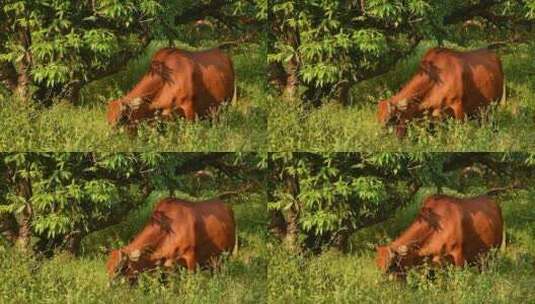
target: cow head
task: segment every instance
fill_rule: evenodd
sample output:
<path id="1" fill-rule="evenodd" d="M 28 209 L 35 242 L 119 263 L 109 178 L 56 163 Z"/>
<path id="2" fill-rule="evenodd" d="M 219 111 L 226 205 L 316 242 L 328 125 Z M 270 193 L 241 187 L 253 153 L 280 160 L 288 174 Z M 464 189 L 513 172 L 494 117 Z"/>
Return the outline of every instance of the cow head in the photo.
<path id="1" fill-rule="evenodd" d="M 106 113 L 107 120 L 110 125 L 115 126 L 120 120 L 125 107 L 121 100 L 114 100 L 108 104 L 107 109 L 107 115 Z"/>
<path id="2" fill-rule="evenodd" d="M 409 253 L 409 249 L 407 245 L 402 245 L 398 247 L 384 246 L 379 246 L 376 248 L 377 254 L 376 259 L 376 263 L 379 269 L 385 273 L 402 274 L 406 266 L 408 266 L 412 263 L 411 254 Z"/>
<path id="3" fill-rule="evenodd" d="M 395 102 L 391 99 L 386 100 L 379 101 L 378 108 L 377 117 L 380 124 L 385 127 L 390 126 L 395 126 L 396 135 L 400 138 L 405 136 L 406 130 L 405 120 L 411 117 L 413 112 L 416 110 L 414 106 L 416 103 L 412 100 L 405 99 L 401 99 Z"/>
<path id="4" fill-rule="evenodd" d="M 411 103 L 412 102 L 406 99 L 402 99 L 396 102 L 391 101 L 393 100 L 387 99 L 389 100 L 383 100 L 378 103 L 378 107 L 377 118 L 380 124 L 387 126 L 398 122 L 402 114 L 407 111 Z"/>
<path id="5" fill-rule="evenodd" d="M 110 252 L 108 260 L 106 265 L 109 278 L 112 280 L 120 276 L 124 276 L 130 279 L 135 278 L 138 272 L 144 268 L 147 263 L 145 254 L 147 250 L 134 250 L 128 253 L 121 249 L 117 249 Z"/>
<path id="6" fill-rule="evenodd" d="M 127 265 L 128 259 L 127 255 L 123 253 L 121 249 L 117 249 L 110 252 L 106 266 L 108 274 L 111 280 L 112 279 L 116 278 L 118 275 L 122 274 L 124 270 L 125 270 Z"/>
<path id="7" fill-rule="evenodd" d="M 140 97 L 136 97 L 129 101 L 119 100 L 115 100 L 111 102 L 108 106 L 107 113 L 107 119 L 109 124 L 113 126 L 118 126 L 130 123 L 134 123 L 143 119 L 149 118 L 154 116 L 154 111 L 150 109 L 150 103 L 144 99 Z"/>

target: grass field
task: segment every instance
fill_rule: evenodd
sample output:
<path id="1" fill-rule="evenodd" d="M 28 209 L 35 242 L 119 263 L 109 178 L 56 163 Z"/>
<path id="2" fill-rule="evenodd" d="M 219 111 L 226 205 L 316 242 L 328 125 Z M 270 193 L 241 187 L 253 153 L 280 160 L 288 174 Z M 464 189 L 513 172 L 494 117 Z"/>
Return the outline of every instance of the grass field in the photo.
<path id="1" fill-rule="evenodd" d="M 152 274 L 143 275 L 137 286 L 130 286 L 124 282 L 109 287 L 105 268 L 106 256 L 103 249 L 110 246 L 115 248 L 126 243 L 138 231 L 142 228 L 151 211 L 156 197 L 152 197 L 144 208 L 130 214 L 127 221 L 86 237 L 83 243 L 83 253 L 77 258 L 62 253 L 53 258 L 41 260 L 22 257 L 0 246 L 0 303 L 256 303 L 266 303 L 267 247 L 265 246 L 267 235 L 265 223 L 266 213 L 264 196 L 253 194 L 243 201 L 231 201 L 238 224 L 240 245 L 238 255 L 230 257 L 223 264 L 219 272 L 202 271 L 191 274 L 184 271 L 169 276 L 166 283 L 159 282 L 158 275 Z"/>
<path id="2" fill-rule="evenodd" d="M 278 100 L 271 106 L 269 122 L 269 146 L 271 150 L 282 151 L 296 150 L 303 151 L 508 151 L 533 150 L 535 146 L 535 80 L 533 74 L 535 67 L 535 46 L 520 45 L 499 51 L 503 64 L 506 77 L 507 93 L 507 103 L 491 108 L 481 121 L 458 122 L 452 119 L 445 121 L 431 132 L 427 130 L 425 123 L 411 126 L 405 139 L 399 141 L 391 130 L 382 129 L 376 119 L 376 106 L 379 100 L 392 96 L 416 71 L 420 58 L 431 44 L 427 43 L 420 46 L 415 54 L 395 67 L 388 74 L 357 84 L 352 91 L 352 106 L 345 107 L 334 101 L 313 109 L 307 109 L 301 104 L 291 104 Z"/>
<path id="3" fill-rule="evenodd" d="M 91 83 L 83 89 L 80 105 L 59 102 L 51 107 L 45 109 L 28 106 L 22 106 L 14 100 L 0 96 L 0 150 L 9 151 L 156 151 L 248 151 L 265 149 L 267 122 L 267 97 L 265 81 L 265 49 L 258 44 L 244 44 L 231 48 L 230 53 L 233 59 L 237 77 L 238 97 L 237 102 L 223 107 L 217 120 L 204 120 L 192 123 L 179 119 L 175 121 L 161 124 L 157 127 L 141 126 L 136 134 L 130 136 L 122 130 L 116 130 L 107 125 L 105 118 L 106 105 L 111 100 L 121 96 L 131 89 L 146 71 L 151 56 L 158 48 L 166 46 L 162 43 L 153 43 L 140 58 L 133 59 L 126 70 L 102 80 Z M 177 47 L 193 49 L 187 45 L 181 44 Z"/>
<path id="4" fill-rule="evenodd" d="M 450 268 L 436 273 L 434 279 L 427 279 L 424 271 L 415 271 L 410 273 L 406 282 L 390 280 L 375 267 L 375 246 L 395 238 L 414 218 L 419 208 L 423 195 L 419 195 L 417 202 L 399 211 L 396 216 L 384 223 L 359 231 L 353 235 L 351 253 L 345 254 L 333 251 L 328 251 L 316 256 L 293 255 L 279 246 L 272 246 L 268 277 L 268 298 L 270 303 L 502 303 L 535 303 L 535 240 L 535 205 L 533 201 L 533 192 L 523 191 L 499 197 L 504 215 L 507 237 L 507 247 L 494 258 L 489 259 L 488 264 L 481 273 L 474 268 L 458 269 Z"/>

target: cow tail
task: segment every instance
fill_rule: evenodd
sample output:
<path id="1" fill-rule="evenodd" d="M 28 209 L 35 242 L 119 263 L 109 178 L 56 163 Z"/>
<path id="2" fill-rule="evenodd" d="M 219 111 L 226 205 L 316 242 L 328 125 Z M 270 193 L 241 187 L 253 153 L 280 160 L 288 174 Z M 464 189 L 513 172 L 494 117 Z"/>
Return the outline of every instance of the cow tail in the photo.
<path id="1" fill-rule="evenodd" d="M 503 222 L 502 233 L 502 242 L 500 246 L 500 252 L 505 252 L 506 248 L 506 242 L 507 244 L 506 235 L 506 226 L 505 222 Z"/>
<path id="2" fill-rule="evenodd" d="M 238 254 L 239 241 L 238 230 L 238 225 L 239 224 L 235 223 L 235 242 L 234 247 L 232 253 L 233 256 L 237 256 Z"/>
<path id="3" fill-rule="evenodd" d="M 235 78 L 234 79 L 234 83 L 233 96 L 231 102 L 232 105 L 235 105 L 237 102 L 237 82 Z"/>
<path id="4" fill-rule="evenodd" d="M 505 75 L 503 79 L 503 83 L 502 96 L 500 102 L 502 105 L 505 104 L 506 100 L 506 80 Z"/>

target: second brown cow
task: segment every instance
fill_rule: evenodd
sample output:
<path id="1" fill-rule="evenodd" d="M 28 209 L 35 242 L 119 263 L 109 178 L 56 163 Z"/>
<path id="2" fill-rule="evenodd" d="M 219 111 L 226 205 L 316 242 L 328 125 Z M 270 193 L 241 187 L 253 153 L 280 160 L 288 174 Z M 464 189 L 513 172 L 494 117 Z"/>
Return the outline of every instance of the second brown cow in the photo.
<path id="1" fill-rule="evenodd" d="M 460 52 L 445 48 L 433 48 L 428 51 L 421 60 L 419 70 L 404 86 L 398 93 L 389 99 L 379 102 L 377 115 L 380 123 L 384 125 L 391 124 L 395 125 L 398 137 L 404 136 L 406 132 L 406 122 L 418 117 L 428 116 L 434 119 L 438 119 L 448 116 L 460 119 L 478 114 L 481 108 L 488 106 L 492 102 L 505 98 L 504 76 L 500 59 L 492 50 L 482 49 L 465 52 Z"/>
<path id="2" fill-rule="evenodd" d="M 439 266 L 449 263 L 458 266 L 462 266 L 466 263 L 476 263 L 481 256 L 492 248 L 501 246 L 503 235 L 503 222 L 500 208 L 493 200 L 486 196 L 466 199 L 462 199 L 444 195 L 433 195 L 426 199 L 416 219 L 398 238 L 388 245 L 377 247 L 377 265 L 382 271 L 397 274 L 402 274 L 411 267 L 422 264 L 427 261 L 434 265 Z"/>
<path id="3" fill-rule="evenodd" d="M 209 265 L 211 261 L 225 251 L 231 252 L 236 244 L 235 222 L 232 210 L 219 199 L 215 199 L 196 203 L 172 198 L 162 199 L 156 206 L 149 222 L 141 232 L 137 234 L 131 243 L 122 248 L 114 250 L 110 253 L 107 265 L 108 273 L 111 279 L 121 275 L 133 280 L 138 273 L 159 266 L 170 269 L 177 265 L 185 267 L 189 270 L 195 270 L 197 266 Z"/>
<path id="4" fill-rule="evenodd" d="M 234 71 L 231 59 L 218 48 L 203 51 L 191 52 L 173 48 L 165 48 L 156 52 L 152 58 L 149 70 L 130 92 L 120 99 L 109 102 L 107 113 L 107 120 L 112 125 L 127 123 L 131 124 L 144 119 L 151 118 L 158 114 L 165 118 L 169 118 L 177 114 L 193 121 L 197 117 L 203 117 L 207 115 L 225 101 L 232 99 L 235 90 L 234 83 Z"/>

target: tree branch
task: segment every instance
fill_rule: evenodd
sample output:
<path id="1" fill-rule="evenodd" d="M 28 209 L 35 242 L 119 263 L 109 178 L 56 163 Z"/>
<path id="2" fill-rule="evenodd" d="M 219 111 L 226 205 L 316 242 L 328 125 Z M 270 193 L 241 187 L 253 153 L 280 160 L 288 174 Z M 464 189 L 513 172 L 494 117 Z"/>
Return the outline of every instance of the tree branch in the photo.
<path id="1" fill-rule="evenodd" d="M 175 25 L 181 24 L 185 24 L 193 21 L 199 19 L 203 18 L 207 16 L 219 16 L 221 9 L 228 3 L 224 0 L 214 0 L 209 3 L 205 4 L 198 4 L 192 7 L 185 10 L 179 15 L 175 16 Z"/>
<path id="2" fill-rule="evenodd" d="M 242 194 L 250 191 L 256 188 L 257 188 L 258 184 L 253 182 L 248 182 L 250 183 L 245 183 L 241 185 L 241 186 L 234 190 L 226 191 L 220 193 L 215 196 L 221 199 L 228 199 Z"/>
<path id="3" fill-rule="evenodd" d="M 443 24 L 452 24 L 467 20 L 485 13 L 490 8 L 495 5 L 501 2 L 497 0 L 481 0 L 480 2 L 474 5 L 466 7 L 461 7 L 453 12 L 449 15 L 444 17 Z"/>
<path id="4" fill-rule="evenodd" d="M 211 153 L 209 154 L 202 154 L 198 155 L 194 158 L 183 164 L 175 168 L 175 173 L 178 175 L 183 175 L 191 172 L 198 171 L 204 168 L 222 158 L 228 155 L 228 153 Z"/>

